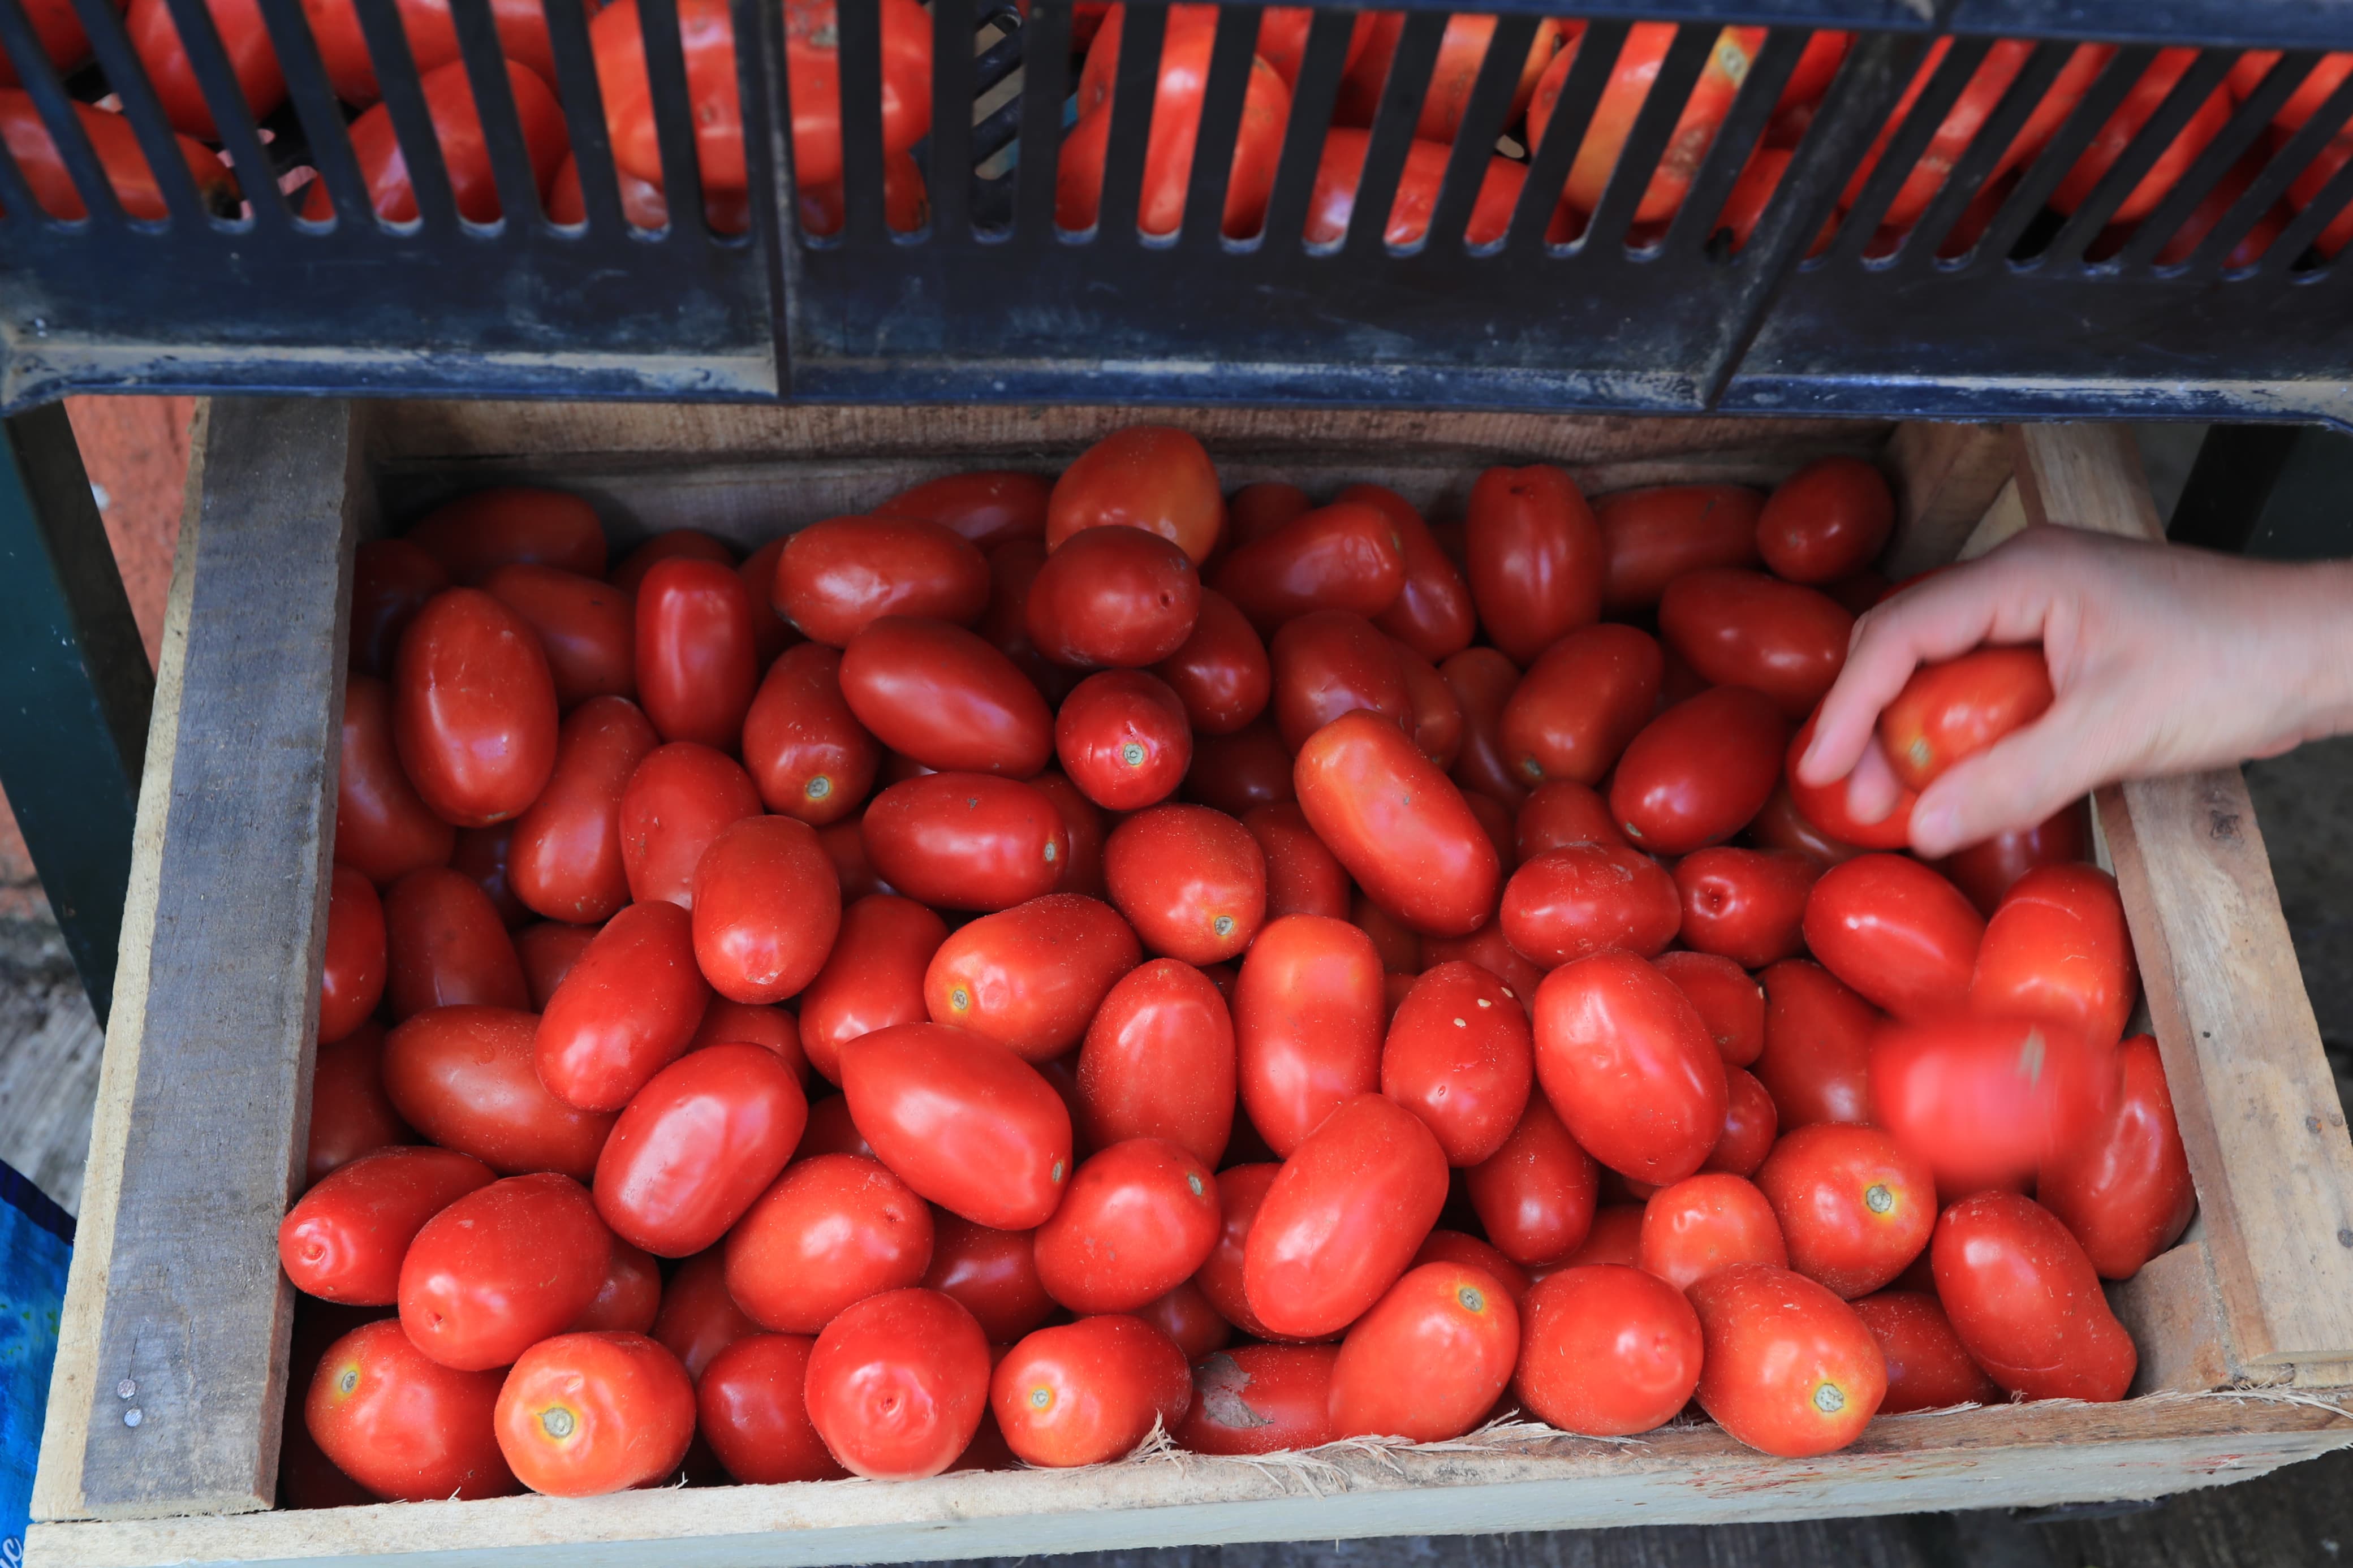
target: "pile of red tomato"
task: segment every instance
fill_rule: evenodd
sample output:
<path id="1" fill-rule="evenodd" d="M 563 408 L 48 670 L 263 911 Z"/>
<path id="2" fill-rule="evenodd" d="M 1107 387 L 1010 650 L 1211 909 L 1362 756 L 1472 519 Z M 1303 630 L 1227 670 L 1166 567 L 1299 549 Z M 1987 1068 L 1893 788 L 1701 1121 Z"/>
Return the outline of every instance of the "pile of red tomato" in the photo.
<path id="1" fill-rule="evenodd" d="M 659 534 L 612 565 L 597 515 L 575 495 L 501 489 L 461 497 L 358 553 L 306 1191 L 282 1224 L 280 1256 L 304 1297 L 288 1430 L 288 1502 L 604 1491 L 690 1477 L 761 1482 L 1113 1460 L 1158 1431 L 1201 1453 L 1255 1454 L 1354 1436 L 1452 1439 L 1514 1408 L 1573 1434 L 1633 1435 L 1697 1407 L 1746 1444 L 1795 1457 L 1849 1444 L 1873 1415 L 2011 1397 L 2121 1398 L 2136 1352 L 2102 1296 L 2182 1231 L 2193 1197 L 2154 1044 L 2122 1037 L 2137 983 L 2116 885 L 2085 857 L 2084 809 L 1930 866 L 1901 853 L 1909 804 L 1875 824 L 1786 775 L 1867 603 L 1894 508 L 1868 463 L 1826 458 L 1771 491 L 1695 484 L 1587 498 L 1557 467 L 1489 468 L 1451 522 L 1364 483 L 1322 503 L 1279 481 L 1224 492 L 1208 452 L 1182 430 L 1136 426 L 1105 437 L 1060 474 L 959 473 L 772 541 L 748 558 L 692 530 Z M 1989 648 L 1923 671 L 1884 716 L 1882 744 L 1913 786 L 2048 704 L 2040 650 Z"/>

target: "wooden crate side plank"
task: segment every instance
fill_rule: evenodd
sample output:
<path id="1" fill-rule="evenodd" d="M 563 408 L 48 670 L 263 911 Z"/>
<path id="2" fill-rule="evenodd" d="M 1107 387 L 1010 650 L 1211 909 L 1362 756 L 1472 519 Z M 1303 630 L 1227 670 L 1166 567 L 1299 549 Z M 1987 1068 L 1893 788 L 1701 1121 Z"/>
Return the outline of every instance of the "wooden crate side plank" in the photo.
<path id="1" fill-rule="evenodd" d="M 1909 422 L 1898 426 L 1888 441 L 1885 462 L 1893 471 L 1897 501 L 1896 525 L 1881 562 L 1881 571 L 1892 580 L 1899 580 L 1953 560 L 1966 538 L 1986 514 L 2012 473 L 2013 458 L 2001 426 Z"/>
<path id="2" fill-rule="evenodd" d="M 276 1263 L 275 1227 L 292 1193 L 316 1018 L 344 657 L 338 626 L 349 596 L 348 405 L 336 402 L 224 400 L 213 408 L 166 837 L 162 850 L 148 984 L 96 1369 L 99 1410 L 86 1433 L 79 1500 L 95 1517 L 147 1517 L 270 1507 L 291 1295 Z"/>
<path id="3" fill-rule="evenodd" d="M 2238 769 L 2128 783 L 2103 795 L 2101 815 L 2133 930 L 2200 1202 L 2208 1211 L 2207 1240 L 2234 1352 L 2246 1365 L 2353 1360 L 2353 1153 L 2246 788 Z M 2116 426 L 2048 426 L 2017 429 L 2021 498 L 2029 519 L 2152 540 L 2163 537 L 2128 432 Z"/>

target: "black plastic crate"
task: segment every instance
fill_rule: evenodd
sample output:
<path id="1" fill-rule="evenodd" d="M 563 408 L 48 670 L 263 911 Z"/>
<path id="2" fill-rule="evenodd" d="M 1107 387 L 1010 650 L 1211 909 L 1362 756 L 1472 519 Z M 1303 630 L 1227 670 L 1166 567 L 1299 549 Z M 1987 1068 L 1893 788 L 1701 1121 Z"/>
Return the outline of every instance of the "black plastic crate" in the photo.
<path id="1" fill-rule="evenodd" d="M 2353 420 L 2353 321 L 2341 273 L 2309 245 L 2353 194 L 2353 174 L 2337 176 L 2253 267 L 2229 268 L 2230 249 L 2353 112 L 2348 88 L 2282 147 L 2265 128 L 2274 107 L 2331 47 L 2353 47 L 2353 9 L 2306 0 L 1709 0 L 1674 5 L 1505 5 L 1426 238 L 1400 250 L 1381 235 L 1446 13 L 1409 1 L 1345 238 L 1310 247 L 1301 228 L 1355 11 L 1319 10 L 1298 79 L 1265 227 L 1233 240 L 1216 223 L 1261 10 L 1223 6 L 1183 230 L 1149 239 L 1134 226 L 1165 6 L 1131 7 L 1099 225 L 1078 235 L 1055 226 L 1053 171 L 1077 77 L 1068 1 L 932 0 L 934 130 L 915 150 L 931 203 L 923 228 L 896 235 L 883 224 L 880 28 L 872 5 L 843 4 L 844 225 L 833 237 L 805 232 L 793 197 L 779 0 L 732 0 L 746 142 L 749 234 L 714 235 L 702 218 L 675 0 L 639 1 L 672 219 L 650 231 L 622 218 L 584 10 L 549 9 L 556 89 L 586 195 L 586 223 L 559 226 L 542 214 L 486 0 L 451 6 L 507 216 L 485 226 L 458 218 L 393 0 L 358 0 L 358 12 L 417 188 L 421 218 L 392 226 L 372 213 L 300 0 L 259 0 L 289 86 L 289 106 L 254 127 L 202 0 L 167 0 L 236 168 L 318 171 L 339 215 L 323 226 L 253 178 L 239 215 L 212 215 L 169 152 L 168 128 L 110 0 L 75 0 L 96 59 L 61 82 L 38 57 L 21 0 L 0 0 L 0 34 L 95 216 L 69 224 L 37 212 L 13 159 L 0 162 L 0 403 L 13 409 L 78 388 L 856 401 L 1087 400 L 1486 405 L 1662 412 L 1826 412 L 1947 416 L 2126 416 Z M 1529 154 L 1526 193 L 1501 244 L 1468 246 L 1463 225 L 1540 16 L 1588 18 L 1551 133 Z M 1585 234 L 1567 247 L 1546 243 L 1551 201 L 1630 22 L 1683 22 Z M 2044 40 L 1942 192 L 1891 254 L 1871 219 L 1992 38 Z M 1814 27 L 1858 35 L 1751 237 L 1736 249 L 1717 219 Z M 1641 228 L 1634 210 L 1722 25 L 1771 27 L 1672 220 Z M 1936 254 L 2038 93 L 2079 40 L 2122 45 L 1972 247 Z M 2103 248 L 2103 224 L 2246 47 L 2288 51 L 2118 254 Z M 2063 221 L 2044 201 L 2162 44 L 2205 50 L 2106 178 Z M 111 94 L 165 181 L 166 220 L 127 220 L 111 200 L 67 101 Z M 1956 40 L 1827 253 L 1807 254 L 1939 32 Z M 2248 148 L 2270 157 L 2255 184 L 2186 261 L 2157 259 L 2179 223 Z"/>

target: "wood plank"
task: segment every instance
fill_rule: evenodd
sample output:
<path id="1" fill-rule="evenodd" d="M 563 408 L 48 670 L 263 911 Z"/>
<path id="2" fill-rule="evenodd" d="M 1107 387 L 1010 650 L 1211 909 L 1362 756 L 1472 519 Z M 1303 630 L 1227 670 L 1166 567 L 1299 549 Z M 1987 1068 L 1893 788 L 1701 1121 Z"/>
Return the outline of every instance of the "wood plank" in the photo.
<path id="1" fill-rule="evenodd" d="M 2053 1403 L 1882 1418 L 1852 1448 L 1802 1463 L 1770 1459 L 1742 1447 L 1710 1425 L 1681 1425 L 1625 1444 L 1562 1437 L 1484 1449 L 1337 1447 L 1268 1462 L 1176 1456 L 1089 1468 L 968 1474 L 898 1483 L 842 1482 L 645 1491 L 578 1500 L 533 1497 L 128 1523 L 36 1524 L 28 1542 L 33 1568 L 138 1568 L 165 1563 L 326 1564 L 400 1553 L 406 1568 L 600 1568 L 651 1563 L 691 1568 L 918 1561 L 1185 1544 L 1830 1517 L 1967 1507 L 2149 1497 L 2253 1475 L 2353 1442 L 2353 1419 L 2313 1405 L 2253 1396 L 2205 1395 L 2109 1406 Z"/>
<path id="2" fill-rule="evenodd" d="M 291 1290 L 276 1267 L 275 1230 L 301 1168 L 324 924 L 344 658 L 341 626 L 350 591 L 351 414 L 342 402 L 238 399 L 212 406 L 199 518 L 181 551 L 193 555 L 183 634 L 173 748 L 164 769 L 164 838 L 140 846 L 152 868 L 153 912 L 127 1071 L 108 1083 L 128 1124 L 108 1153 L 112 1224 L 83 1245 L 105 1259 L 95 1350 L 62 1393 L 88 1413 L 74 1493 L 45 1495 L 44 1511 L 124 1519 L 267 1509 L 273 1500 Z"/>
<path id="3" fill-rule="evenodd" d="M 2006 479 L 1990 506 L 1964 541 L 1954 559 L 1960 562 L 1979 558 L 2029 526 L 2015 477 Z"/>
<path id="4" fill-rule="evenodd" d="M 2241 1373 L 2232 1355 L 2224 1311 L 2208 1250 L 2202 1238 L 2187 1239 L 2145 1265 L 2133 1279 L 2105 1286 L 2110 1303 L 2129 1332 L 2138 1352 L 2138 1363 L 2129 1393 L 2133 1398 L 2154 1392 L 2203 1392 L 2230 1384 Z"/>
<path id="5" fill-rule="evenodd" d="M 2353 1360 L 2353 1151 L 2242 774 L 2235 767 L 2201 774 L 2127 782 L 2095 797 L 2138 951 L 2145 985 L 2206 1223 L 2205 1235 L 2233 1354 L 2245 1366 Z M 2116 426 L 2044 426 L 2017 431 L 2021 498 L 2030 519 L 2146 539 L 2163 537 L 2128 432 Z"/>
<path id="6" fill-rule="evenodd" d="M 1897 426 L 1888 443 L 1885 460 L 1894 472 L 1897 495 L 1896 524 L 1880 570 L 1896 581 L 1953 560 L 1963 541 L 1982 519 L 2010 476 L 2013 458 L 2001 426 L 1907 421 Z"/>

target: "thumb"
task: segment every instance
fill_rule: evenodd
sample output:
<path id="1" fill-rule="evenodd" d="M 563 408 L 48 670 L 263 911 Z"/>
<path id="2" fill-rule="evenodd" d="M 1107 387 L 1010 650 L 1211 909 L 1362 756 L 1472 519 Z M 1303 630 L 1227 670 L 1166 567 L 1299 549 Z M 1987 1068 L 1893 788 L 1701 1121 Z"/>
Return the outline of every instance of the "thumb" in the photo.
<path id="1" fill-rule="evenodd" d="M 2063 699 L 2034 721 L 1951 767 L 1921 794 L 1909 822 L 1912 848 L 1925 859 L 1936 859 L 1997 835 L 2036 826 L 2108 781 L 2106 748 L 2097 742 L 2098 728 L 2086 703 Z"/>

